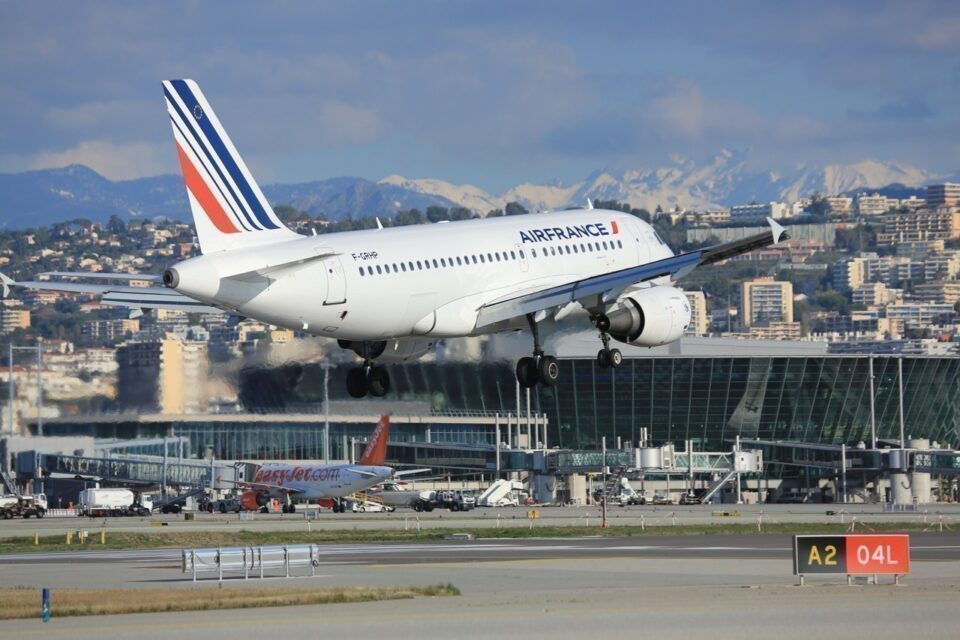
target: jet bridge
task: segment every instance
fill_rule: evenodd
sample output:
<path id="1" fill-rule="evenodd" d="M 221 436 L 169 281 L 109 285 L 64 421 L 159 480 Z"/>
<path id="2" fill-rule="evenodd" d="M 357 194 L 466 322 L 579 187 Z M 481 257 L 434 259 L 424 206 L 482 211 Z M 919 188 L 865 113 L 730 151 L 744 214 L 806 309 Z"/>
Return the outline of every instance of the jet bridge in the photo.
<path id="1" fill-rule="evenodd" d="M 253 476 L 249 464 L 243 463 L 196 460 L 171 460 L 156 456 L 130 456 L 92 457 L 56 454 L 48 454 L 29 451 L 18 454 L 17 473 L 19 479 L 38 479 L 42 476 L 56 474 L 70 476 L 85 476 L 94 477 L 101 481 L 148 486 L 207 487 L 213 489 L 234 489 L 237 483 Z"/>

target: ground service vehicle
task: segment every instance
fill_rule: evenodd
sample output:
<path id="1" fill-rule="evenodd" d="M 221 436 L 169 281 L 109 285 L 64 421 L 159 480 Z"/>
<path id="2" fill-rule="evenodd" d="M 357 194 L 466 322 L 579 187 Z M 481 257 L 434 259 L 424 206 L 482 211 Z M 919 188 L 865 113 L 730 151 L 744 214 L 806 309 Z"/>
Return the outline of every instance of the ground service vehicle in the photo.
<path id="1" fill-rule="evenodd" d="M 44 496 L 42 501 L 36 496 L 21 496 L 17 498 L 15 503 L 8 503 L 0 509 L 0 518 L 9 519 L 16 517 L 30 518 L 31 517 L 43 518 L 46 513 L 46 501 Z"/>
<path id="2" fill-rule="evenodd" d="M 210 513 L 218 512 L 221 513 L 236 513 L 242 511 L 242 506 L 239 499 L 235 498 L 224 498 L 224 499 L 209 501 L 204 508 Z"/>
<path id="3" fill-rule="evenodd" d="M 119 488 L 92 488 L 81 491 L 79 495 L 80 514 L 91 517 L 144 516 L 150 515 L 152 510 L 152 504 L 142 504 L 132 490 Z"/>
<path id="4" fill-rule="evenodd" d="M 419 512 L 424 511 L 429 512 L 435 509 L 448 509 L 452 511 L 465 511 L 473 509 L 474 503 L 465 499 L 458 493 L 454 491 L 436 491 L 430 499 L 420 498 L 413 503 L 414 510 Z"/>

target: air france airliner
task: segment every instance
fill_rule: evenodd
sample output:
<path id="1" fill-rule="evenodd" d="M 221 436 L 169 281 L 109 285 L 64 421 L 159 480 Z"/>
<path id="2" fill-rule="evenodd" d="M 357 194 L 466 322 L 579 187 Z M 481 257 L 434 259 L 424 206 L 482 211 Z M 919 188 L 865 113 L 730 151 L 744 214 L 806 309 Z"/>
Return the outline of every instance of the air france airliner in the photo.
<path id="1" fill-rule="evenodd" d="M 556 385 L 561 372 L 556 358 L 541 347 L 541 329 L 577 315 L 586 316 L 598 332 L 597 366 L 619 368 L 623 357 L 610 341 L 653 347 L 677 340 L 691 323 L 689 300 L 674 284 L 693 269 L 787 239 L 784 228 L 768 218 L 768 232 L 676 256 L 650 224 L 632 215 L 587 207 L 557 212 L 305 236 L 288 229 L 270 206 L 199 87 L 193 80 L 163 81 L 167 109 L 202 255 L 172 265 L 153 277 L 158 287 L 116 286 L 113 282 L 145 277 L 131 274 L 52 274 L 104 279 L 106 284 L 40 281 L 16 283 L 2 275 L 5 296 L 11 286 L 98 293 L 103 303 L 128 307 L 135 313 L 154 308 L 226 313 L 337 340 L 341 347 L 355 352 L 362 364 L 347 373 L 347 390 L 352 397 L 383 396 L 390 390 L 390 378 L 383 364 L 416 359 L 431 350 L 440 339 L 528 329 L 532 335 L 531 355 L 520 358 L 515 371 L 520 386 Z"/>

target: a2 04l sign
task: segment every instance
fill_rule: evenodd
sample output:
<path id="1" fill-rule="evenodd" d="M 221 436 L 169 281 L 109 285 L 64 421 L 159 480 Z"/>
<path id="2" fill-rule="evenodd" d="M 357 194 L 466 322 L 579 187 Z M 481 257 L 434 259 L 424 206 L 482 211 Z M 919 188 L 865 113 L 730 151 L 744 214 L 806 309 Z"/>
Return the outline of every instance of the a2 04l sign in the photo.
<path id="1" fill-rule="evenodd" d="M 831 536 L 811 535 L 794 535 L 794 575 L 822 573 L 835 573 L 852 575 L 861 574 L 894 574 L 903 575 L 909 573 L 910 561 L 909 536 L 905 534 L 852 534 Z"/>

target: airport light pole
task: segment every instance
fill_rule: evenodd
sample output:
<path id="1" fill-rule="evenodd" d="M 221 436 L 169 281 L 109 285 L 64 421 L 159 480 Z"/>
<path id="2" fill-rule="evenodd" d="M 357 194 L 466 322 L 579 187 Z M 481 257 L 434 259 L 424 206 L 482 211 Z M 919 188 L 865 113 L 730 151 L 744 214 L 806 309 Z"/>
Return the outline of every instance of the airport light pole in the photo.
<path id="1" fill-rule="evenodd" d="M 601 461 L 602 473 L 601 516 L 602 514 L 601 528 L 607 528 L 606 506 L 606 485 L 607 477 L 606 454 L 606 439 L 604 435 L 601 440 L 602 450 L 601 452 L 602 456 Z"/>
<path id="2" fill-rule="evenodd" d="M 903 380 L 903 361 L 902 355 L 898 357 L 898 373 L 899 395 L 899 415 L 900 437 L 900 445 L 901 451 L 905 449 L 904 424 L 904 409 Z"/>
<path id="3" fill-rule="evenodd" d="M 324 431 L 324 456 L 325 464 L 329 464 L 330 460 L 329 450 L 330 446 L 329 423 L 329 373 L 331 366 L 329 362 L 324 362 L 322 366 L 324 371 L 324 412 L 325 416 Z"/>

